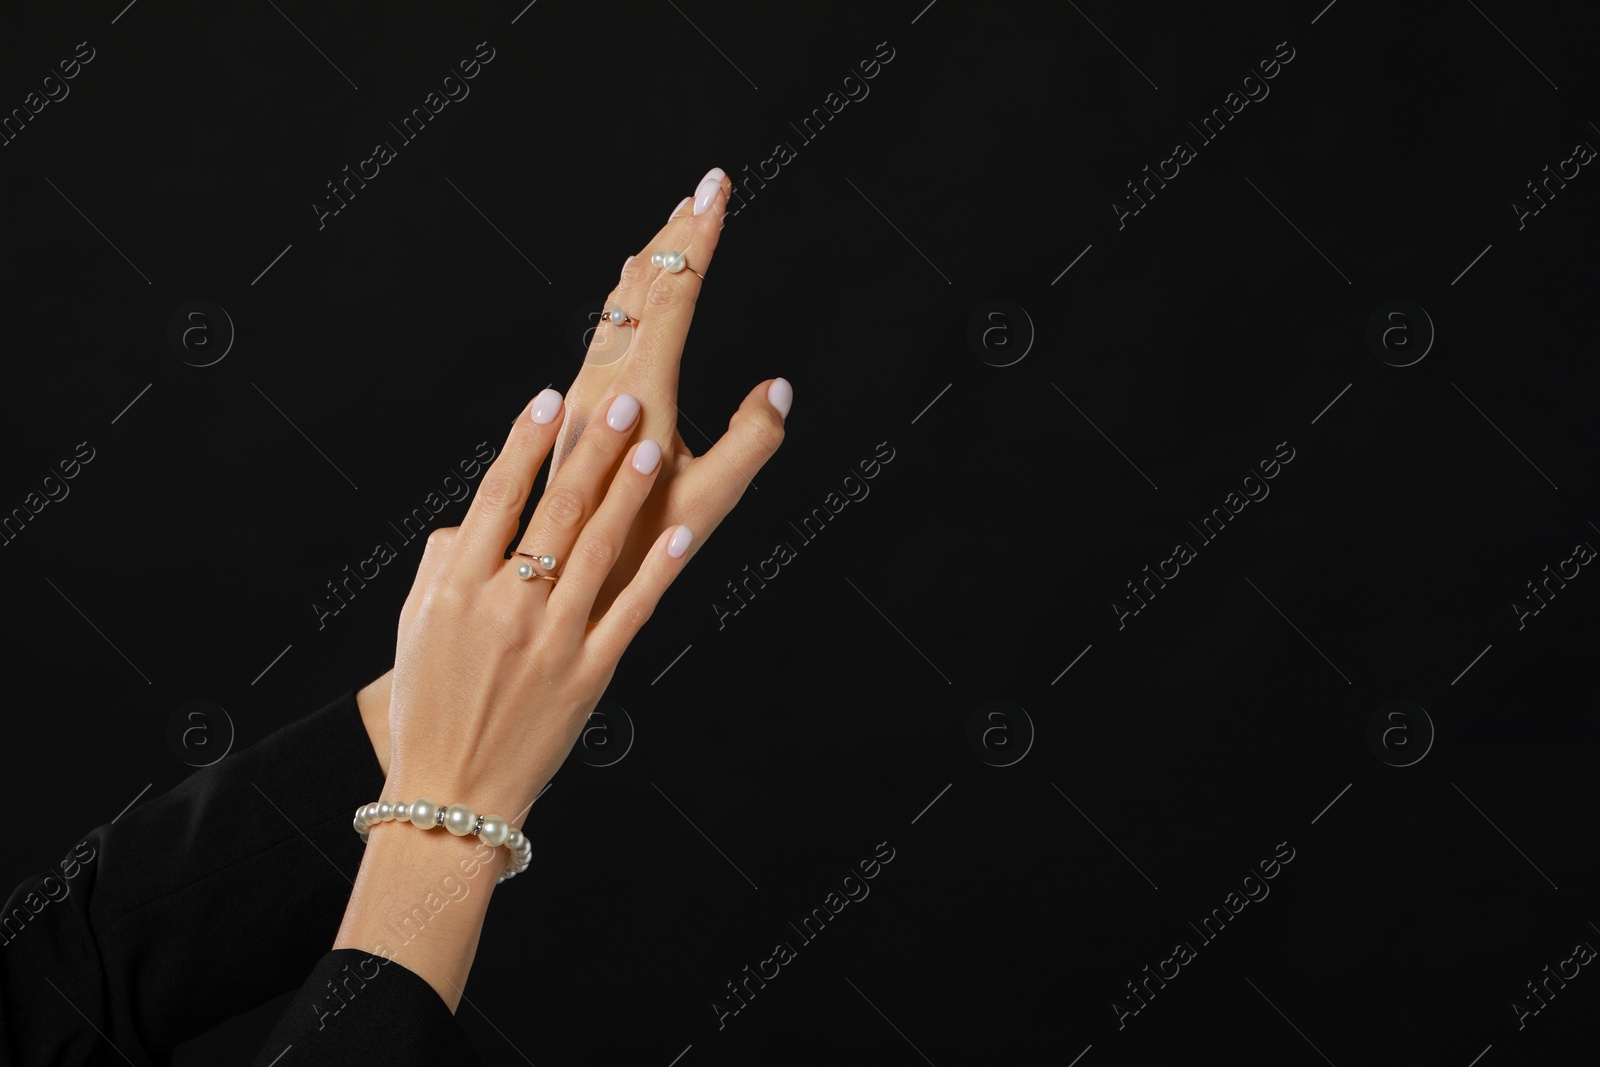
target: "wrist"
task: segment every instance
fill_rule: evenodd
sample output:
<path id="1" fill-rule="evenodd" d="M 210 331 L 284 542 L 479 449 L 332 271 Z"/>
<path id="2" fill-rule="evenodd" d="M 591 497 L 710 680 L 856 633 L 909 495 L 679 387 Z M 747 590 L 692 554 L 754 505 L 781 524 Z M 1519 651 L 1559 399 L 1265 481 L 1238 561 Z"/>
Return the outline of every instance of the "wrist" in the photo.
<path id="1" fill-rule="evenodd" d="M 369 831 L 360 874 L 365 874 L 368 867 L 395 879 L 397 884 L 440 884 L 445 876 L 452 876 L 465 883 L 474 896 L 476 887 L 486 883 L 491 886 L 505 868 L 509 852 L 506 848 L 491 846 L 475 836 L 457 837 L 441 827 L 422 829 L 408 822 L 394 821 L 375 824 Z M 447 885 L 448 895 L 463 896 L 460 890 Z"/>
<path id="2" fill-rule="evenodd" d="M 476 837 L 457 837 L 440 828 L 428 830 L 392 821 L 372 826 L 345 916 L 332 948 L 355 948 L 398 963 L 427 981 L 454 1012 L 472 964 L 491 894 L 511 855 L 505 847 L 491 847 Z"/>

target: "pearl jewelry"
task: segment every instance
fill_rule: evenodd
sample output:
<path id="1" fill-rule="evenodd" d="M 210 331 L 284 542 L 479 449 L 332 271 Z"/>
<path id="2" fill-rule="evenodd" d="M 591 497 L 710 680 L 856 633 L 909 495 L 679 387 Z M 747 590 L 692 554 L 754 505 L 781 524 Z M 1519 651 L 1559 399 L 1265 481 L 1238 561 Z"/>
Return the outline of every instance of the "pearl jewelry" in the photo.
<path id="1" fill-rule="evenodd" d="M 414 825 L 420 828 L 427 829 L 432 828 L 436 823 L 440 809 L 438 804 L 430 799 L 420 798 L 411 803 L 411 820 Z"/>
<path id="2" fill-rule="evenodd" d="M 619 309 L 613 309 L 608 316 L 609 320 L 613 325 L 620 326 L 626 322 L 627 316 L 623 310 Z"/>
<path id="3" fill-rule="evenodd" d="M 369 830 L 380 821 L 408 821 L 419 828 L 428 829 L 443 825 L 449 833 L 457 837 L 475 836 L 492 847 L 505 846 L 512 851 L 511 861 L 497 880 L 497 884 L 526 871 L 531 862 L 532 844 L 519 830 L 511 828 L 507 819 L 497 815 L 475 813 L 464 804 L 442 805 L 428 798 L 419 798 L 413 801 L 374 801 L 357 808 L 351 826 L 365 844 L 369 841 Z M 540 560 L 549 559 L 554 565 L 554 558 L 546 556 Z"/>
<path id="4" fill-rule="evenodd" d="M 447 808 L 443 825 L 448 832 L 455 836 L 466 836 L 471 833 L 476 820 L 476 815 L 467 806 L 460 804 L 453 804 Z"/>
<path id="5" fill-rule="evenodd" d="M 535 575 L 534 567 L 528 563 L 520 563 L 517 568 L 517 574 L 520 579 L 525 580 L 531 580 Z"/>
<path id="6" fill-rule="evenodd" d="M 677 273 L 683 270 L 687 265 L 685 253 L 678 250 L 652 253 L 651 264 L 663 269 L 670 273 Z"/>
<path id="7" fill-rule="evenodd" d="M 556 556 L 549 554 L 539 556 L 537 561 L 540 567 L 548 571 L 553 570 L 557 564 Z"/>
<path id="8" fill-rule="evenodd" d="M 483 842 L 492 847 L 499 847 L 505 844 L 510 832 L 509 824 L 504 818 L 493 815 L 487 815 L 482 818 L 482 827 L 478 835 Z"/>

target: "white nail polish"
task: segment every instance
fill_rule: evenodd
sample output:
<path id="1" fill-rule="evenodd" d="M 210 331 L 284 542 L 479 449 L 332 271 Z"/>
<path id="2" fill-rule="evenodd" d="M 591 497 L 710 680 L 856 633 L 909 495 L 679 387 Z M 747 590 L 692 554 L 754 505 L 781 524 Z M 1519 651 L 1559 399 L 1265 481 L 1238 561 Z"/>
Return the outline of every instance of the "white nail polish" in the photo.
<path id="1" fill-rule="evenodd" d="M 719 168 L 712 168 L 703 178 L 696 190 L 693 214 L 697 216 L 709 209 L 721 187 L 721 182 L 725 176 L 723 171 Z"/>
<path id="2" fill-rule="evenodd" d="M 785 379 L 780 377 L 774 380 L 767 390 L 767 399 L 785 420 L 792 406 L 793 394 L 792 385 Z"/>
<path id="3" fill-rule="evenodd" d="M 606 424 L 614 430 L 625 431 L 632 427 L 640 411 L 639 401 L 630 394 L 622 393 L 616 396 L 607 409 Z"/>
<path id="4" fill-rule="evenodd" d="M 667 548 L 668 555 L 673 558 L 681 558 L 686 552 L 693 540 L 693 532 L 686 526 L 680 525 L 668 541 Z"/>
<path id="5" fill-rule="evenodd" d="M 548 388 L 539 393 L 531 404 L 530 413 L 532 421 L 537 424 L 544 425 L 553 421 L 561 409 L 563 399 L 561 393 L 552 388 Z"/>
<path id="6" fill-rule="evenodd" d="M 661 447 L 654 441 L 646 438 L 636 449 L 632 465 L 637 472 L 644 475 L 649 475 L 656 469 L 661 457 Z"/>

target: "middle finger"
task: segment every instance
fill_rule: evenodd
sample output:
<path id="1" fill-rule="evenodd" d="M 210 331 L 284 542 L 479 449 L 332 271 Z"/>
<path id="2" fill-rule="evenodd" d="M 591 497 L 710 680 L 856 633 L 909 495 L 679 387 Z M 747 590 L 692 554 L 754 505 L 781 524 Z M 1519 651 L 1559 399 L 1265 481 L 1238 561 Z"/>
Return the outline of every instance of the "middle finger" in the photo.
<path id="1" fill-rule="evenodd" d="M 557 557 L 555 570 L 559 571 L 585 522 L 595 513 L 601 489 L 638 425 L 641 406 L 637 398 L 628 393 L 618 393 L 609 403 L 603 417 L 593 420 L 582 434 L 567 463 L 557 475 L 552 475 L 518 546 L 518 551 L 537 557 L 549 554 Z"/>

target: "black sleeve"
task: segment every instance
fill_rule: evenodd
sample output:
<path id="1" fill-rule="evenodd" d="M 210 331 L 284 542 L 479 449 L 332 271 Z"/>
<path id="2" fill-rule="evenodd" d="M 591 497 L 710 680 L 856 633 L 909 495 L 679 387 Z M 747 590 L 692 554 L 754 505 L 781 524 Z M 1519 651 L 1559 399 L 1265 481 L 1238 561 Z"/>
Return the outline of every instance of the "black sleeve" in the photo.
<path id="1" fill-rule="evenodd" d="M 317 963 L 254 1060 L 253 1067 L 297 1067 L 301 1065 L 383 1065 L 387 1067 L 435 1067 L 483 1062 L 436 991 L 424 979 L 399 964 L 354 948 L 330 951 Z"/>
<path id="2" fill-rule="evenodd" d="M 264 1065 L 294 1043 L 279 1067 L 327 1061 L 401 1067 L 429 1054 L 433 1062 L 476 1062 L 470 1043 L 443 1002 L 423 979 L 398 964 L 384 962 L 374 980 L 349 977 L 380 966 L 358 950 L 331 951 L 364 847 L 351 825 L 357 806 L 378 798 L 384 781 L 352 691 L 88 833 L 54 870 L 18 885 L 0 913 L 0 1065 L 165 1064 L 173 1047 L 274 996 L 300 988 L 261 1059 Z"/>

